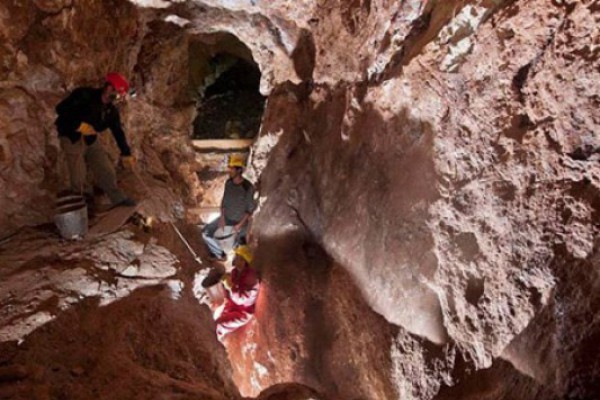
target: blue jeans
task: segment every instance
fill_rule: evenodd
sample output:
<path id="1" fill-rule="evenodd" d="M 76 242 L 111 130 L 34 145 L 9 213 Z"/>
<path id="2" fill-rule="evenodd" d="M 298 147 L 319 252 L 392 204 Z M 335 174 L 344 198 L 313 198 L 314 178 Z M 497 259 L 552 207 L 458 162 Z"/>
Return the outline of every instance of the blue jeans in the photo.
<path id="1" fill-rule="evenodd" d="M 216 257 L 222 257 L 225 255 L 223 250 L 220 245 L 218 240 L 214 236 L 219 226 L 219 222 L 220 216 L 212 221 L 203 228 L 202 235 L 204 241 L 212 255 Z M 235 236 L 234 247 L 241 245 L 246 243 L 246 238 L 247 228 L 248 224 L 246 222 L 240 230 Z M 225 226 L 236 226 L 238 222 L 226 219 Z"/>

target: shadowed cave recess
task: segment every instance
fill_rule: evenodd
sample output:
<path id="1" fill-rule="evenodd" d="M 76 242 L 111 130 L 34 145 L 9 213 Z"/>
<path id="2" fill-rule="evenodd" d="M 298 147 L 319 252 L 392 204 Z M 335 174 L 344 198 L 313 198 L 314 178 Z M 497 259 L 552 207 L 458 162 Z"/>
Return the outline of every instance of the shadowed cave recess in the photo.
<path id="1" fill-rule="evenodd" d="M 600 0 L 359 0 L 345 1 L 303 0 L 25 0 L 0 3 L 0 374 L 0 399 L 53 399 L 492 400 L 592 400 L 600 398 L 600 51 Z M 119 105 L 121 122 L 136 164 L 128 169 L 110 132 L 97 136 L 116 172 L 118 187 L 138 203 L 136 215 L 106 234 L 65 241 L 53 223 L 56 195 L 67 187 L 67 162 L 55 128 L 55 106 L 78 86 L 101 87 L 107 71 L 121 72 L 137 93 Z M 200 228 L 219 212 L 229 159 L 242 156 L 245 176 L 257 190 L 248 241 L 260 279 L 260 289 L 251 321 L 218 342 L 203 280 L 225 266 L 209 258 Z M 91 197 L 101 205 L 109 198 L 96 190 Z M 96 209 L 89 217 L 92 228 L 103 215 Z M 90 171 L 85 182 L 100 181 Z"/>

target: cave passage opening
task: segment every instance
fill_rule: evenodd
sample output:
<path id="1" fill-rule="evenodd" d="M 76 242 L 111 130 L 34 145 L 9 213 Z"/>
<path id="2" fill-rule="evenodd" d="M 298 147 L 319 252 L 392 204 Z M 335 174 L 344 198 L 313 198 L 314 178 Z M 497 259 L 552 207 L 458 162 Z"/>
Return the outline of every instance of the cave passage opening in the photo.
<path id="1" fill-rule="evenodd" d="M 260 92 L 261 73 L 248 47 L 233 35 L 226 33 L 218 33 L 191 43 L 190 56 L 190 76 L 193 84 L 197 113 L 193 123 L 192 140 L 199 141 L 229 140 L 250 142 L 258 135 L 266 99 Z"/>
<path id="2" fill-rule="evenodd" d="M 197 200 L 196 207 L 188 212 L 200 223 L 206 223 L 218 216 L 225 183 L 228 178 L 227 164 L 230 157 L 234 155 L 248 161 L 251 146 L 258 135 L 261 126 L 266 100 L 260 91 L 261 79 L 261 71 L 253 56 L 250 47 L 233 34 L 226 32 L 217 32 L 208 34 L 201 34 L 191 37 L 188 43 L 189 87 L 196 106 L 196 114 L 192 124 L 191 142 L 196 154 L 195 158 L 198 163 L 197 175 L 205 188 Z"/>

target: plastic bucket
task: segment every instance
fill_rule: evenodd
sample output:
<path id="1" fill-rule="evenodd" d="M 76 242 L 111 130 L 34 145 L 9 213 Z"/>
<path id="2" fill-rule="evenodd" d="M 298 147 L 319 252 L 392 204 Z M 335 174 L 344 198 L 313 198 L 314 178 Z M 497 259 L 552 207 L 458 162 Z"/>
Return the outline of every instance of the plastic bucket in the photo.
<path id="1" fill-rule="evenodd" d="M 230 253 L 233 249 L 237 235 L 233 230 L 233 226 L 226 226 L 222 228 L 218 228 L 215 232 L 214 237 L 219 243 L 222 249 L 226 254 Z"/>
<path id="2" fill-rule="evenodd" d="M 56 205 L 56 209 L 54 219 L 55 225 L 56 225 L 61 236 L 66 239 L 73 239 L 82 237 L 88 232 L 88 217 L 87 206 L 85 200 L 82 196 L 72 195 L 68 195 L 57 198 Z"/>
<path id="3" fill-rule="evenodd" d="M 58 209 L 64 207 L 64 206 L 76 204 L 85 203 L 85 198 L 79 195 L 64 195 L 66 196 L 57 197 L 55 205 L 57 210 Z"/>
<path id="4" fill-rule="evenodd" d="M 215 271 L 211 271 L 207 277 L 202 281 L 202 285 L 205 289 L 208 296 L 212 304 L 220 304 L 224 301 L 225 297 L 225 289 L 221 281 L 223 274 Z"/>

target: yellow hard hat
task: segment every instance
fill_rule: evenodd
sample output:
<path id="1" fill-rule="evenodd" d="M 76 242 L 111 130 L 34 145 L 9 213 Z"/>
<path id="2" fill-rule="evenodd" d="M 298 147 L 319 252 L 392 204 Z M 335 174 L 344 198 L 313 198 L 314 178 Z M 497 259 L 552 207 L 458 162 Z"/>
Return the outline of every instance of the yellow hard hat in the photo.
<path id="1" fill-rule="evenodd" d="M 235 254 L 241 257 L 249 264 L 251 264 L 253 260 L 253 254 L 250 248 L 246 245 L 241 245 L 243 246 L 238 246 L 234 251 Z"/>
<path id="2" fill-rule="evenodd" d="M 228 166 L 231 167 L 238 167 L 245 168 L 245 161 L 243 157 L 238 155 L 232 155 L 229 157 Z"/>

